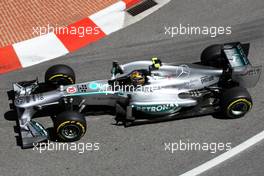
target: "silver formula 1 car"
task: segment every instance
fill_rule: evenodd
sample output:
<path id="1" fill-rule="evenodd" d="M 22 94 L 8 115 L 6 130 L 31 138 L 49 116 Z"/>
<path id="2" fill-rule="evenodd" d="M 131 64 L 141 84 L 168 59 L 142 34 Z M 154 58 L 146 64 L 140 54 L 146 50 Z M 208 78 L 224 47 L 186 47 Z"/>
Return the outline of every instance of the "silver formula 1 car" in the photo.
<path id="1" fill-rule="evenodd" d="M 49 68 L 45 75 L 45 82 L 40 83 L 36 80 L 30 81 L 25 81 L 13 84 L 13 90 L 8 92 L 9 99 L 13 101 L 9 106 L 17 111 L 20 133 L 23 148 L 31 147 L 36 143 L 44 141 L 48 139 L 48 133 L 42 125 L 31 118 L 42 116 L 51 116 L 54 124 L 54 132 L 59 140 L 69 142 L 78 140 L 86 133 L 86 124 L 85 115 L 104 113 L 115 115 L 115 119 L 117 123 L 127 126 L 149 122 L 155 122 L 211 114 L 218 117 L 229 118 L 238 118 L 243 116 L 252 108 L 252 100 L 250 95 L 246 88 L 255 86 L 259 79 L 261 72 L 261 66 L 252 66 L 247 58 L 249 49 L 249 44 L 242 44 L 238 42 L 233 43 L 209 46 L 202 52 L 200 62 L 189 64 L 162 63 L 160 59 L 154 58 L 150 61 L 137 61 L 121 65 L 114 61 L 111 72 L 111 78 L 107 80 L 99 80 L 81 83 L 75 83 L 75 75 L 73 70 L 69 67 L 65 65 L 56 65 Z"/>

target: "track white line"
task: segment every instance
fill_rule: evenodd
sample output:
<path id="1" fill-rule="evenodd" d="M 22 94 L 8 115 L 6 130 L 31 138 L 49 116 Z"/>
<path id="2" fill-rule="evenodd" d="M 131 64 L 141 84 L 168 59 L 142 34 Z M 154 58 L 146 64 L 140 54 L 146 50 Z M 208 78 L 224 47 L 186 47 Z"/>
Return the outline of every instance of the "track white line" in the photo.
<path id="1" fill-rule="evenodd" d="M 263 131 L 259 133 L 247 140 L 237 146 L 226 152 L 216 157 L 193 169 L 187 172 L 180 175 L 181 176 L 195 176 L 200 174 L 218 165 L 234 156 L 247 149 L 264 139 L 264 131 Z"/>

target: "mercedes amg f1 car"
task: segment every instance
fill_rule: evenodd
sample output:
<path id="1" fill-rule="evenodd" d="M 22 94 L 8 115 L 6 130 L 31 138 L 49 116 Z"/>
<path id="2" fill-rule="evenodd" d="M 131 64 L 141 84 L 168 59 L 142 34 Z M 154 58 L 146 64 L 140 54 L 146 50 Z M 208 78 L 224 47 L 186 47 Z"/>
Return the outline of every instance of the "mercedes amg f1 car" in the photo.
<path id="1" fill-rule="evenodd" d="M 107 113 L 114 115 L 117 122 L 123 124 L 127 127 L 135 124 L 149 122 L 155 122 L 210 114 L 230 119 L 242 117 L 252 108 L 252 100 L 250 95 L 246 88 L 255 86 L 259 79 L 262 68 L 261 66 L 252 66 L 248 60 L 249 44 L 242 44 L 238 42 L 233 43 L 214 45 L 208 47 L 202 52 L 200 62 L 189 64 L 162 63 L 160 59 L 154 58 L 150 61 L 137 61 L 125 64 L 120 64 L 117 62 L 113 62 L 110 79 L 92 81 L 81 83 L 75 83 L 75 75 L 73 69 L 65 65 L 55 65 L 49 68 L 45 74 L 45 82 L 39 83 L 37 79 L 32 81 L 24 81 L 13 84 L 13 90 L 8 92 L 9 100 L 11 100 L 10 108 L 17 111 L 21 139 L 23 148 L 31 147 L 35 144 L 50 139 L 47 130 L 39 123 L 32 118 L 42 116 L 51 116 L 54 126 L 54 132 L 59 140 L 67 142 L 77 141 L 86 133 L 86 123 L 85 116 L 90 114 Z"/>

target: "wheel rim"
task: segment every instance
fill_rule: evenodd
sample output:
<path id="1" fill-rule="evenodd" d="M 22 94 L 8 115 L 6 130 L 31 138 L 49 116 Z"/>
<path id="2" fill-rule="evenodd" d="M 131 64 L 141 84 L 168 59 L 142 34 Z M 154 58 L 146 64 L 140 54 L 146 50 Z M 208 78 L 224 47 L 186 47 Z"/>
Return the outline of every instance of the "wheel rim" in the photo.
<path id="1" fill-rule="evenodd" d="M 78 137 L 80 133 L 80 131 L 79 127 L 78 127 L 75 125 L 68 125 L 64 127 L 61 132 L 64 137 L 68 139 L 74 139 Z"/>
<path id="2" fill-rule="evenodd" d="M 240 100 L 233 102 L 229 108 L 229 113 L 233 116 L 235 116 L 239 117 L 245 115 L 249 110 L 251 106 L 251 103 L 246 100 L 242 99 L 243 100 Z"/>

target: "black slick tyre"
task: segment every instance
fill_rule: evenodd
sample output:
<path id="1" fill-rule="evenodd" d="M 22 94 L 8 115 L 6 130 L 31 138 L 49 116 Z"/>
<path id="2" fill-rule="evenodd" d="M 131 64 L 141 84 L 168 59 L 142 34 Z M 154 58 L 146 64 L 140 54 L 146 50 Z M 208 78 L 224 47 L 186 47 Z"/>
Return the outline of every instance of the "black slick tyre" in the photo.
<path id="1" fill-rule="evenodd" d="M 201 64 L 203 65 L 210 66 L 218 68 L 223 68 L 225 67 L 227 63 L 225 58 L 223 57 L 222 52 L 222 45 L 212 45 L 204 49 L 201 55 Z"/>
<path id="2" fill-rule="evenodd" d="M 52 66 L 46 71 L 45 76 L 45 83 L 56 85 L 67 85 L 74 84 L 75 82 L 75 74 L 72 68 L 66 65 L 61 64 Z"/>
<path id="3" fill-rule="evenodd" d="M 81 114 L 77 112 L 73 111 L 67 111 L 60 113 L 54 120 L 54 128 L 57 138 L 62 141 L 66 142 L 70 142 L 77 141 L 85 134 L 86 130 L 86 122 L 85 117 Z"/>
<path id="4" fill-rule="evenodd" d="M 250 95 L 246 88 L 240 87 L 233 87 L 235 88 L 228 89 L 224 91 L 220 100 L 221 115 L 222 115 L 225 117 L 232 119 L 243 117 L 252 107 L 253 103 Z"/>

